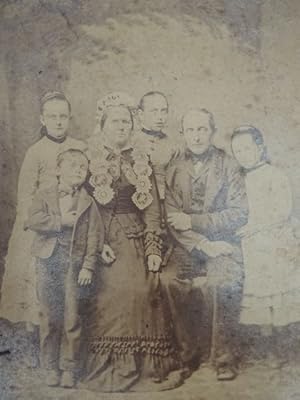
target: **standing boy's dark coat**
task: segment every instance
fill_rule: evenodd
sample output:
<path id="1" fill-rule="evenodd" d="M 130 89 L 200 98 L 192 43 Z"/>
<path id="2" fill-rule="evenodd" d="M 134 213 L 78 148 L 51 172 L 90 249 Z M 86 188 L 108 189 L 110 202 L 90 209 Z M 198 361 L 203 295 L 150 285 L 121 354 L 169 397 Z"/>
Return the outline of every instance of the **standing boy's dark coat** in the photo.
<path id="1" fill-rule="evenodd" d="M 81 268 L 86 268 L 91 270 L 95 269 L 98 254 L 102 247 L 104 240 L 104 232 L 99 212 L 94 200 L 88 194 L 82 186 L 79 195 L 77 213 L 77 217 L 74 226 L 70 251 L 71 261 L 81 265 Z M 62 231 L 59 203 L 58 187 L 54 186 L 39 192 L 38 192 L 33 202 L 25 228 L 35 231 L 37 234 L 33 243 L 32 252 L 33 256 L 44 259 L 49 258 L 52 254 L 58 240 L 58 234 Z"/>
<path id="2" fill-rule="evenodd" d="M 80 351 L 80 344 L 82 325 L 79 313 L 79 295 L 78 275 L 82 268 L 94 271 L 96 267 L 98 254 L 102 249 L 104 237 L 104 229 L 101 217 L 94 201 L 88 194 L 84 188 L 79 189 L 76 212 L 77 216 L 73 229 L 70 243 L 60 242 L 60 236 L 64 231 L 61 221 L 58 186 L 57 185 L 39 192 L 36 196 L 31 207 L 26 227 L 36 232 L 36 236 L 33 243 L 32 253 L 37 259 L 37 289 L 40 306 L 40 352 L 42 366 L 46 369 L 73 370 L 78 367 Z"/>

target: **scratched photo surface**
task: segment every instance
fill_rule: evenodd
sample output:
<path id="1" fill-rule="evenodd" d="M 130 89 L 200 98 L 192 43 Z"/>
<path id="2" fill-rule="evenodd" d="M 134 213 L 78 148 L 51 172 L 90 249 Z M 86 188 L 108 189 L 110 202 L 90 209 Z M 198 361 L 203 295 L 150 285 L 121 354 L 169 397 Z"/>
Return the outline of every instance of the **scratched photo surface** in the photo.
<path id="1" fill-rule="evenodd" d="M 300 400 L 300 118 L 299 78 L 300 4 L 298 0 L 60 0 L 2 0 L 0 6 L 0 341 L 0 400 L 83 399 Z"/>

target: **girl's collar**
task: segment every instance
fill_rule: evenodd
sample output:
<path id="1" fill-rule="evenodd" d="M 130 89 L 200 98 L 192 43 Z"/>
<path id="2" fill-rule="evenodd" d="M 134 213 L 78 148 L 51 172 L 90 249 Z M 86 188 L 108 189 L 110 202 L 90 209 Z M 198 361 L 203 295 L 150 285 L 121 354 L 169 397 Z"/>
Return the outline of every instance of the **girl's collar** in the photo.
<path id="1" fill-rule="evenodd" d="M 63 136 L 65 137 L 60 138 L 56 138 L 48 134 L 48 132 L 45 132 L 45 137 L 47 137 L 50 141 L 61 144 L 61 143 L 65 142 L 66 138 L 67 140 L 67 135 Z"/>

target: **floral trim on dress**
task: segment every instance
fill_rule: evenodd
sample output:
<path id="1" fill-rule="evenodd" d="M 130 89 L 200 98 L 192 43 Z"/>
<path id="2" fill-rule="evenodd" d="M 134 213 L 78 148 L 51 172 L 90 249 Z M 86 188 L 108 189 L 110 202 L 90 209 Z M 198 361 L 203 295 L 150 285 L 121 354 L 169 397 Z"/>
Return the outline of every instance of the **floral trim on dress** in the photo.
<path id="1" fill-rule="evenodd" d="M 111 152 L 102 145 L 98 143 L 94 142 L 90 148 L 89 152 L 91 177 L 89 181 L 94 190 L 93 195 L 99 204 L 106 205 L 112 201 L 115 195 L 113 187 L 114 182 L 120 178 L 121 172 L 124 174 L 129 183 L 135 187 L 135 192 L 132 196 L 132 200 L 138 209 L 143 210 L 149 206 L 153 200 L 151 193 L 151 184 L 150 177 L 152 173 L 152 169 L 150 165 L 148 155 L 139 149 L 133 149 L 132 153 L 133 165 L 125 159 L 121 154 L 117 155 Z"/>
<path id="2" fill-rule="evenodd" d="M 119 354 L 133 354 L 137 353 L 155 355 L 163 357 L 167 357 L 171 354 L 175 354 L 175 350 L 172 344 L 171 336 L 125 336 L 118 337 L 110 336 L 100 336 L 98 337 L 90 338 L 88 347 L 90 352 L 94 353 L 98 353 L 102 354 L 113 351 Z"/>

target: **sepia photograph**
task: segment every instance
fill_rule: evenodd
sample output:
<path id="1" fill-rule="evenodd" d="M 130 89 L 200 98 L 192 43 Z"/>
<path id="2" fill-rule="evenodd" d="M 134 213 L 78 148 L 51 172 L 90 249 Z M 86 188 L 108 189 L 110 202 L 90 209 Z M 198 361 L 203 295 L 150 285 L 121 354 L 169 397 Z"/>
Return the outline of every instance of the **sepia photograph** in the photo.
<path id="1" fill-rule="evenodd" d="M 300 1 L 292 0 L 0 0 L 0 400 L 300 400 L 300 78 Z"/>

